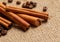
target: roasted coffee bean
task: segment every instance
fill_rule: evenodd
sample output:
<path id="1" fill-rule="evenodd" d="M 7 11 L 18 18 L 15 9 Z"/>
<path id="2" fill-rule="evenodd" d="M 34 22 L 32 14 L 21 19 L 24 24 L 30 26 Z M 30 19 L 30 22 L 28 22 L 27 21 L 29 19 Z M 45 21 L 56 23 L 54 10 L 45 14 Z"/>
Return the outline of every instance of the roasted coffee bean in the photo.
<path id="1" fill-rule="evenodd" d="M 29 8 L 29 5 L 26 5 L 26 8 Z"/>
<path id="2" fill-rule="evenodd" d="M 7 33 L 7 30 L 2 30 L 1 34 L 4 35 L 8 34 Z"/>
<path id="3" fill-rule="evenodd" d="M 43 12 L 46 12 L 47 11 L 47 7 L 45 7 L 47 6 L 43 7 Z"/>
<path id="4" fill-rule="evenodd" d="M 28 1 L 27 0 L 26 5 L 30 5 L 30 2 Z"/>
<path id="5" fill-rule="evenodd" d="M 6 5 L 6 2 L 2 2 L 2 4 Z"/>
<path id="6" fill-rule="evenodd" d="M 2 28 L 0 28 L 0 33 L 2 30 Z"/>
<path id="7" fill-rule="evenodd" d="M 30 8 L 28 7 L 30 6 L 25 3 L 23 3 L 22 7 L 25 8 Z"/>
<path id="8" fill-rule="evenodd" d="M 1 34 L 0 32 L 0 36 L 1 38 Z"/>
<path id="9" fill-rule="evenodd" d="M 26 8 L 26 4 L 24 2 L 22 5 L 23 8 Z"/>
<path id="10" fill-rule="evenodd" d="M 30 4 L 29 9 L 32 9 L 33 7 L 33 5 L 31 5 Z"/>
<path id="11" fill-rule="evenodd" d="M 31 1 L 30 0 L 30 4 L 33 4 L 35 2 Z"/>
<path id="12" fill-rule="evenodd" d="M 33 7 L 36 7 L 37 5 L 37 3 L 33 3 Z"/>
<path id="13" fill-rule="evenodd" d="M 27 1 L 25 4 L 24 2 L 22 6 L 23 8 L 34 9 L 32 8 L 36 7 L 36 3 L 35 3 L 31 1 Z"/>
<path id="14" fill-rule="evenodd" d="M 12 3 L 14 1 L 12 0 L 8 0 L 8 3 Z"/>
<path id="15" fill-rule="evenodd" d="M 3 29 L 2 25 L 1 27 L 0 25 L 0 34 Z"/>
<path id="16" fill-rule="evenodd" d="M 22 3 L 19 1 L 17 1 L 16 4 L 19 5 Z"/>

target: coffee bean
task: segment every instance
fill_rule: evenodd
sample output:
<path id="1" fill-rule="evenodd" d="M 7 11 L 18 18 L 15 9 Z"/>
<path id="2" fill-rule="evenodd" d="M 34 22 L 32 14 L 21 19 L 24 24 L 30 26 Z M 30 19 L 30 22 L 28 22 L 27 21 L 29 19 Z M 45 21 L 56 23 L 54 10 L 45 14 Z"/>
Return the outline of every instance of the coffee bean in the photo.
<path id="1" fill-rule="evenodd" d="M 33 3 L 33 6 L 36 7 L 37 3 Z"/>
<path id="2" fill-rule="evenodd" d="M 26 8 L 26 3 L 23 3 L 22 6 L 24 8 Z"/>
<path id="3" fill-rule="evenodd" d="M 43 7 L 43 12 L 46 12 L 47 11 L 47 7 L 45 7 L 47 6 Z"/>
<path id="4" fill-rule="evenodd" d="M 0 36 L 1 38 L 1 34 L 0 32 Z"/>
<path id="5" fill-rule="evenodd" d="M 30 6 L 25 3 L 23 3 L 22 7 L 25 8 L 30 8 L 28 7 Z"/>
<path id="6" fill-rule="evenodd" d="M 0 34 L 3 29 L 2 25 L 1 27 L 0 25 Z"/>
<path id="7" fill-rule="evenodd" d="M 6 2 L 2 2 L 2 4 L 6 5 Z"/>
<path id="8" fill-rule="evenodd" d="M 22 3 L 19 1 L 17 1 L 16 4 L 19 5 Z"/>
<path id="9" fill-rule="evenodd" d="M 26 8 L 29 8 L 29 5 L 26 5 Z"/>
<path id="10" fill-rule="evenodd" d="M 8 34 L 7 33 L 7 30 L 2 30 L 1 34 L 4 35 Z"/>
<path id="11" fill-rule="evenodd" d="M 35 3 L 31 1 L 29 2 L 28 0 L 25 4 L 24 2 L 22 6 L 24 8 L 32 9 L 32 8 L 36 7 L 36 3 Z"/>
<path id="12" fill-rule="evenodd" d="M 30 4 L 29 9 L 32 9 L 33 7 L 33 5 L 31 5 Z"/>
<path id="13" fill-rule="evenodd" d="M 2 28 L 0 28 L 0 33 L 2 30 Z"/>
<path id="14" fill-rule="evenodd" d="M 32 7 L 32 6 L 25 3 L 23 3 L 22 7 L 25 8 L 31 9 Z"/>
<path id="15" fill-rule="evenodd" d="M 30 4 L 33 4 L 33 1 L 30 1 Z"/>
<path id="16" fill-rule="evenodd" d="M 12 0 L 8 0 L 8 3 L 12 3 L 14 1 Z"/>
<path id="17" fill-rule="evenodd" d="M 30 5 L 30 2 L 28 1 L 27 0 L 26 5 Z"/>

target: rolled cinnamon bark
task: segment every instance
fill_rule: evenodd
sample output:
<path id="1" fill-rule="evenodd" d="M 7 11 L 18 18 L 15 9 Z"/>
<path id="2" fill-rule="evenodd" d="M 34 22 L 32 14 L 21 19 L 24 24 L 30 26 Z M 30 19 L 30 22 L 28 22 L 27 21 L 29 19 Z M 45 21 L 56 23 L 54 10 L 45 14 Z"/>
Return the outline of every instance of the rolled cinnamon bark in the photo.
<path id="1" fill-rule="evenodd" d="M 13 6 L 13 8 L 9 6 L 8 6 L 5 8 L 9 11 L 11 11 L 17 13 L 25 14 L 37 17 L 41 18 L 45 20 L 49 19 L 48 18 L 48 16 L 41 14 L 29 11 L 23 10 L 19 8 L 18 10 L 18 8 L 14 8 Z"/>
<path id="2" fill-rule="evenodd" d="M 33 26 L 37 26 L 41 25 L 41 22 L 39 18 L 31 16 L 24 14 L 16 14 L 25 20 L 29 23 L 33 25 Z"/>
<path id="3" fill-rule="evenodd" d="M 0 20 L 1 20 L 8 24 L 8 25 L 12 25 L 12 22 L 7 20 L 7 19 L 4 18 L 0 16 Z"/>
<path id="4" fill-rule="evenodd" d="M 0 19 L 0 24 L 7 28 L 8 30 L 9 28 L 10 25 L 9 25 L 3 21 L 1 20 Z"/>
<path id="5" fill-rule="evenodd" d="M 23 10 L 24 10 L 36 13 L 41 14 L 48 16 L 48 13 L 44 12 L 40 12 L 29 9 L 25 8 L 20 8 Z"/>
<path id="6" fill-rule="evenodd" d="M 5 8 L 7 7 L 1 3 L 0 2 L 0 7 Z"/>
<path id="7" fill-rule="evenodd" d="M 13 12 L 18 13 L 26 14 L 37 17 L 47 20 L 48 18 L 48 16 L 47 16 L 45 12 L 45 16 L 43 12 L 41 13 L 34 11 L 30 10 L 29 12 L 29 9 L 25 9 L 19 8 L 8 6 L 7 7 L 2 4 L 0 6 L 3 7 L 3 8 Z M 43 14 L 42 15 L 42 13 L 43 13 Z"/>
<path id="8" fill-rule="evenodd" d="M 48 13 L 44 12 L 39 12 L 29 9 L 23 8 L 19 8 L 8 6 L 8 7 L 17 9 L 24 10 L 36 13 L 40 14 L 44 14 L 44 15 L 48 16 Z M 5 8 L 7 7 L 1 3 L 0 2 L 0 7 Z"/>
<path id="9" fill-rule="evenodd" d="M 9 7 L 14 9 L 18 9 L 28 11 L 33 12 L 38 14 L 42 14 L 48 16 L 48 13 L 46 12 L 38 12 L 30 9 L 24 8 L 19 8 L 15 7 L 7 6 L 7 9 Z"/>
<path id="10" fill-rule="evenodd" d="M 23 27 L 20 29 L 27 30 L 30 26 L 30 24 L 25 21 L 21 18 L 15 14 L 11 12 L 6 12 L 6 10 L 0 7 L 0 12 L 6 16 L 17 24 L 21 27 Z"/>

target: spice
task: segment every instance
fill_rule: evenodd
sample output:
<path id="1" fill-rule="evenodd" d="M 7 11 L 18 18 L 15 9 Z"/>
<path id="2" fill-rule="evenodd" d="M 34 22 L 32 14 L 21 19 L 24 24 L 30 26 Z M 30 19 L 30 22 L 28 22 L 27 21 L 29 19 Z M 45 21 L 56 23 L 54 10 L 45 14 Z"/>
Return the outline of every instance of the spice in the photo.
<path id="1" fill-rule="evenodd" d="M 9 6 L 7 7 L 6 8 L 6 9 L 15 13 L 20 13 L 29 15 L 41 18 L 45 20 L 49 19 L 48 18 L 48 17 L 49 16 L 43 15 L 47 13 L 42 14 L 44 13 L 41 12 L 37 13 L 39 12 L 30 11 L 32 10 L 28 11 L 28 9 L 18 8 Z"/>
<path id="2" fill-rule="evenodd" d="M 32 25 L 37 27 L 37 26 L 41 25 L 41 22 L 39 18 L 31 16 L 24 14 L 16 14 L 19 16 Z"/>
<path id="3" fill-rule="evenodd" d="M 12 25 L 12 24 L 13 23 L 8 20 L 0 16 L 0 24 L 7 28 L 7 29 L 11 29 L 9 27 Z"/>
<path id="4" fill-rule="evenodd" d="M 29 28 L 30 24 L 18 16 L 12 12 L 8 12 L 4 11 L 4 9 L 0 7 L 0 12 L 4 15 L 8 17 L 10 19 L 15 23 L 19 25 L 21 27 L 22 25 L 22 28 L 20 29 L 27 30 L 25 29 Z"/>
<path id="5" fill-rule="evenodd" d="M 0 5 L 0 11 L 2 13 L 2 15 L 4 15 L 10 19 L 11 19 L 11 21 L 13 21 L 15 24 L 17 24 L 19 27 L 21 27 L 20 29 L 23 29 L 25 32 L 27 29 L 29 29 L 31 23 L 31 25 L 33 25 L 33 26 L 38 26 L 41 25 L 41 19 L 42 19 L 46 21 L 48 20 L 48 13 L 45 12 L 37 12 L 37 11 L 31 10 L 34 7 L 36 6 L 36 3 L 33 3 L 33 2 L 28 2 L 24 4 L 25 5 L 24 7 L 25 7 L 25 8 L 16 8 L 17 7 L 5 6 L 3 5 L 2 4 Z M 5 26 L 5 27 L 9 27 L 7 24 L 10 24 L 10 22 L 9 23 L 7 23 L 8 21 L 5 20 L 5 21 L 3 21 L 4 19 L 0 17 L 0 24 Z M 1 33 L 3 35 L 7 34 L 7 31 L 5 30 L 4 29 L 1 31 Z M 30 8 L 30 9 L 26 9 L 26 8 Z M 5 10 L 8 10 L 8 11 L 5 11 Z M 46 7 L 45 7 L 46 8 Z M 9 11 L 9 12 L 8 11 Z M 7 24 L 6 24 L 7 23 Z"/>

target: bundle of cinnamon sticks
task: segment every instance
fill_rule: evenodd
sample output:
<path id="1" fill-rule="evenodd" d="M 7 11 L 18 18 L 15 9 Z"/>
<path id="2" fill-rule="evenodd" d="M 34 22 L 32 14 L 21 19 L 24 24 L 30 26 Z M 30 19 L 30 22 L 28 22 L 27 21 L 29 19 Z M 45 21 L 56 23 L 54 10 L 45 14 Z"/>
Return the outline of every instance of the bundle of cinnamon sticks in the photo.
<path id="1" fill-rule="evenodd" d="M 38 12 L 30 9 L 20 8 L 10 6 L 6 6 L 1 3 L 0 4 L 0 13 L 3 13 L 0 15 L 3 15 L 10 19 L 11 21 L 3 19 L 4 18 L 0 17 L 0 24 L 5 26 L 6 28 L 10 28 L 9 27 L 12 23 L 12 21 L 18 25 L 19 27 L 25 31 L 28 29 L 30 29 L 28 28 L 32 25 L 37 27 L 37 26 L 41 25 L 42 21 L 47 21 L 48 19 L 48 13 L 46 12 Z"/>

